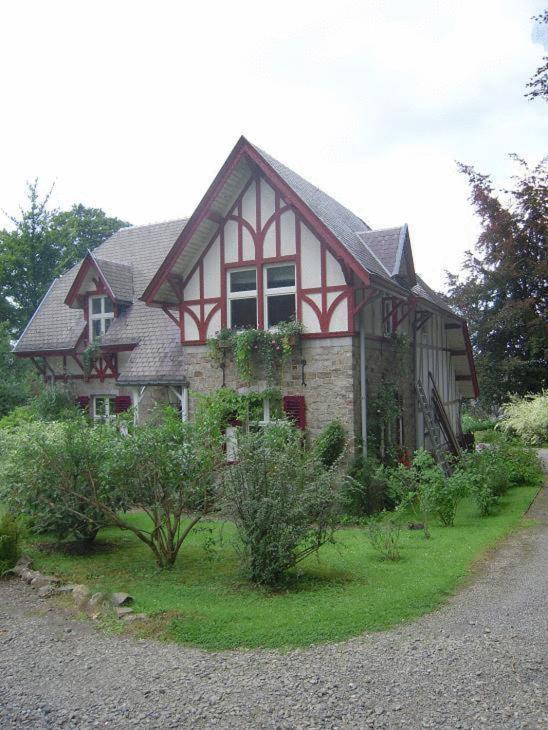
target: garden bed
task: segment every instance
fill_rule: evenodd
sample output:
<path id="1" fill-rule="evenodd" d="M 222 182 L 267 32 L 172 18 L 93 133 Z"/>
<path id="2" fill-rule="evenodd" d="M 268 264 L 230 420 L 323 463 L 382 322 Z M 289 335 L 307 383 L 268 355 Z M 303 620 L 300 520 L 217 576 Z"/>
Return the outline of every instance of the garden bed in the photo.
<path id="1" fill-rule="evenodd" d="M 474 561 L 487 549 L 523 522 L 522 517 L 537 491 L 534 487 L 518 487 L 510 490 L 502 497 L 495 513 L 487 518 L 478 518 L 476 506 L 468 498 L 459 505 L 454 528 L 432 527 L 432 539 L 426 541 L 420 531 L 405 531 L 402 535 L 402 559 L 397 562 L 384 561 L 374 552 L 362 528 L 346 528 L 338 533 L 337 545 L 321 548 L 319 561 L 312 557 L 303 562 L 287 589 L 274 593 L 254 589 L 242 580 L 237 555 L 232 545 L 233 525 L 216 522 L 202 522 L 207 529 L 192 533 L 185 544 L 173 569 L 159 572 L 151 559 L 150 551 L 131 534 L 115 529 L 103 529 L 97 541 L 108 543 L 109 550 L 98 550 L 89 555 L 71 555 L 41 550 L 37 546 L 44 541 L 43 536 L 25 546 L 37 568 L 72 582 L 84 583 L 97 590 L 126 591 L 135 597 L 135 610 L 155 618 L 134 630 L 159 638 L 189 644 L 210 650 L 242 648 L 288 648 L 344 639 L 364 632 L 384 629 L 428 612 L 444 601 L 470 572 Z M 128 518 L 138 522 L 146 519 L 142 514 L 132 514 Z M 211 534 L 221 543 L 210 550 Z"/>

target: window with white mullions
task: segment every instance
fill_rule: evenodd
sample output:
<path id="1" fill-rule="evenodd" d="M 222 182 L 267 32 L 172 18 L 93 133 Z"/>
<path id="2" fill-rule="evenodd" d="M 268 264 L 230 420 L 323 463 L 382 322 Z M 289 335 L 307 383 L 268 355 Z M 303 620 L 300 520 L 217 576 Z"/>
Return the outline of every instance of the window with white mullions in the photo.
<path id="1" fill-rule="evenodd" d="M 115 414 L 115 397 L 111 396 L 93 396 L 93 410 L 92 412 L 94 420 L 101 420 L 105 421 L 114 418 Z"/>
<path id="2" fill-rule="evenodd" d="M 296 306 L 295 264 L 283 264 L 266 266 L 264 270 L 265 310 L 265 322 L 267 328 L 274 327 L 282 322 L 286 322 L 295 318 Z"/>
<path id="3" fill-rule="evenodd" d="M 90 339 L 94 340 L 100 337 L 107 332 L 110 325 L 114 317 L 114 312 L 112 300 L 108 296 L 100 295 L 90 297 L 89 302 L 89 323 L 91 336 Z"/>
<path id="4" fill-rule="evenodd" d="M 257 272 L 255 268 L 248 268 L 229 271 L 228 276 L 228 328 L 239 329 L 253 328 L 257 327 Z"/>

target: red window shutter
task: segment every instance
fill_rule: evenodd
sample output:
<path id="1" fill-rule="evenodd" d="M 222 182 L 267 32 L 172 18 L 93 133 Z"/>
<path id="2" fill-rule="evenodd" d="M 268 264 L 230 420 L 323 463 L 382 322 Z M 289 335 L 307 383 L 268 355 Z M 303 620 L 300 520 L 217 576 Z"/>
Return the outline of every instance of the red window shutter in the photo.
<path id="1" fill-rule="evenodd" d="M 114 400 L 114 411 L 116 414 L 124 412 L 128 410 L 132 405 L 132 398 L 129 396 L 116 396 Z"/>
<path id="2" fill-rule="evenodd" d="M 297 427 L 303 430 L 306 428 L 305 400 L 304 396 L 283 396 L 283 410 L 295 423 Z"/>
<path id="3" fill-rule="evenodd" d="M 89 408 L 89 404 L 90 398 L 87 396 L 78 396 L 76 399 L 76 403 L 78 406 L 84 410 L 86 410 Z"/>

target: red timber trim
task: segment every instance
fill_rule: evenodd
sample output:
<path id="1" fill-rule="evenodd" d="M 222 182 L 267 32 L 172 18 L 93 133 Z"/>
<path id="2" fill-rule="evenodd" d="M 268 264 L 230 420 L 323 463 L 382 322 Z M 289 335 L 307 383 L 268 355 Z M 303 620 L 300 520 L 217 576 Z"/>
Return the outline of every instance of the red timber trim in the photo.
<path id="1" fill-rule="evenodd" d="M 96 286 L 99 290 L 99 282 L 101 286 L 101 290 L 95 293 L 106 293 L 115 304 L 117 301 L 107 280 L 104 276 L 94 259 L 92 254 L 88 252 L 82 262 L 77 275 L 74 280 L 65 299 L 65 304 L 71 307 L 76 299 L 80 294 L 80 289 L 90 268 L 93 268 L 97 275 Z"/>
<path id="2" fill-rule="evenodd" d="M 342 260 L 365 284 L 369 284 L 369 277 L 367 273 L 328 228 L 266 161 L 249 143 L 243 136 L 238 141 L 184 228 L 180 235 L 141 297 L 148 304 L 152 304 L 158 291 L 166 280 L 177 259 L 202 222 L 208 218 L 212 204 L 229 176 L 244 156 L 254 162 L 270 184 L 281 193 L 287 203 L 295 209 L 315 234 L 329 246 L 336 258 Z"/>

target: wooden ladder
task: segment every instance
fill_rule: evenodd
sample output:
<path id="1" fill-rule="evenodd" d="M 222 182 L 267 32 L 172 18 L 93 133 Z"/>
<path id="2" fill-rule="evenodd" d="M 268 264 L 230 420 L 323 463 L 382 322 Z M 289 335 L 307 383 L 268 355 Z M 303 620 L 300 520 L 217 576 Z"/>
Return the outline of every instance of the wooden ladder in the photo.
<path id="1" fill-rule="evenodd" d="M 431 442 L 434 455 L 436 460 L 440 465 L 446 474 L 450 474 L 450 468 L 447 457 L 448 453 L 443 447 L 440 436 L 440 428 L 436 421 L 434 411 L 426 395 L 422 382 L 418 379 L 416 385 L 416 390 L 420 409 L 423 413 L 425 426 Z"/>

